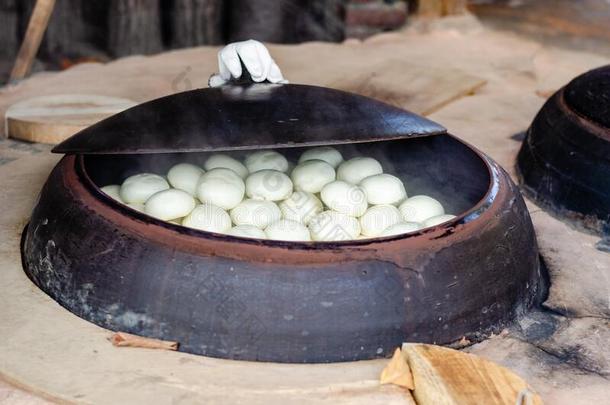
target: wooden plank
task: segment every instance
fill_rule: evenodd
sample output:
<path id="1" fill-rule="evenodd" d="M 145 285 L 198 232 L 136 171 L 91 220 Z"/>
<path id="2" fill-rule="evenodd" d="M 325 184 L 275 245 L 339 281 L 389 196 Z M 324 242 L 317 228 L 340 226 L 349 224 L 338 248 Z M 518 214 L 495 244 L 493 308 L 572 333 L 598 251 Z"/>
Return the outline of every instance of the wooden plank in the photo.
<path id="1" fill-rule="evenodd" d="M 91 33 L 86 31 L 90 28 L 84 26 L 87 24 L 84 19 L 83 10 L 87 8 L 94 8 L 93 2 L 85 2 L 81 0 L 55 0 L 53 12 L 45 31 L 38 52 L 39 58 L 54 65 L 60 61 L 65 56 L 73 57 L 80 56 L 85 49 L 90 49 L 92 53 L 96 51 L 86 42 L 92 39 Z M 20 0 L 20 11 L 21 19 L 19 37 L 23 39 L 28 19 L 33 11 L 38 0 Z M 88 51 L 87 54 L 82 56 L 88 56 Z"/>
<path id="2" fill-rule="evenodd" d="M 24 40 L 21 46 L 14 66 L 10 76 L 10 81 L 14 81 L 22 79 L 29 73 L 34 59 L 37 53 L 44 34 L 55 5 L 55 0 L 37 0 L 36 4 L 32 13 L 25 36 Z"/>
<path id="3" fill-rule="evenodd" d="M 461 14 L 465 12 L 467 0 L 419 0 L 417 8 L 417 14 L 421 16 L 432 17 L 441 17 L 449 15 Z"/>
<path id="4" fill-rule="evenodd" d="M 404 344 L 402 350 L 406 356 L 413 376 L 415 389 L 413 395 L 418 405 L 478 405 L 482 404 L 491 405 L 541 405 L 542 401 L 538 395 L 534 393 L 525 381 L 509 370 L 483 358 L 459 351 L 438 346 L 422 344 Z"/>

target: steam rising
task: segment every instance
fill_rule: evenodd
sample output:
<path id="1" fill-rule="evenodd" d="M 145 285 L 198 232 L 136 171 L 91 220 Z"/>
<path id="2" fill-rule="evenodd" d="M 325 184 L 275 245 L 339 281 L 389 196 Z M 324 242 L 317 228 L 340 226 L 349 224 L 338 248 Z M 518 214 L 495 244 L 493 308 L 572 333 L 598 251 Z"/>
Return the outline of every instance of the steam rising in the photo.
<path id="1" fill-rule="evenodd" d="M 431 138 L 332 146 L 347 160 L 364 157 L 369 157 L 380 163 L 386 180 L 403 182 L 409 196 L 427 195 L 440 202 L 447 212 L 459 213 L 471 209 L 486 193 L 489 180 L 485 166 L 477 156 L 463 147 L 461 151 L 451 139 L 439 136 Z M 273 218 L 277 220 L 277 216 L 309 226 L 314 240 L 351 240 L 362 232 L 365 237 L 375 237 L 394 233 L 388 229 L 401 230 L 412 230 L 416 227 L 409 223 L 429 218 L 429 213 L 419 215 L 424 208 L 415 204 L 401 206 L 400 213 L 406 222 L 396 215 L 398 205 L 386 209 L 377 208 L 359 219 L 366 210 L 349 210 L 345 214 L 349 217 L 356 218 L 356 222 L 327 213 L 321 213 L 323 207 L 318 194 L 301 191 L 292 192 L 293 188 L 289 178 L 281 172 L 268 170 L 257 175 L 261 180 L 255 182 L 259 192 L 248 195 L 257 199 L 266 199 L 265 194 L 271 196 L 269 202 L 276 201 Z M 191 163 L 202 168 L 212 153 L 195 152 L 159 154 L 86 156 L 85 160 L 88 174 L 97 185 L 122 184 L 127 177 L 139 173 L 155 173 L 163 177 L 176 163 Z M 240 151 L 222 152 L 227 158 L 239 162 L 273 164 L 285 156 L 289 162 L 303 161 L 304 147 L 274 149 L 278 153 L 267 151 Z M 232 222 L 236 225 L 253 226 L 261 230 L 270 224 L 269 211 L 253 209 L 242 212 L 231 212 Z M 337 201 L 323 201 L 326 206 L 340 212 L 340 207 L 349 207 L 363 201 L 365 209 L 367 197 L 363 190 L 354 185 Z M 274 175 L 281 175 L 289 181 L 291 186 L 283 190 L 284 181 L 278 182 Z M 373 190 L 376 197 L 384 191 L 384 187 L 367 187 L 367 191 Z M 440 217 L 444 212 L 438 212 L 437 219 L 428 221 L 433 224 L 453 217 Z M 383 203 L 384 198 L 373 198 L 369 203 Z M 226 233 L 226 217 L 222 216 L 222 229 Z M 290 173 L 291 169 L 281 162 L 282 168 Z M 214 219 L 210 227 L 220 229 Z M 233 234 L 241 234 L 242 230 L 236 230 Z M 379 172 L 372 165 L 372 172 Z M 255 157 L 266 157 L 261 161 Z M 290 229 L 286 226 L 277 229 Z"/>

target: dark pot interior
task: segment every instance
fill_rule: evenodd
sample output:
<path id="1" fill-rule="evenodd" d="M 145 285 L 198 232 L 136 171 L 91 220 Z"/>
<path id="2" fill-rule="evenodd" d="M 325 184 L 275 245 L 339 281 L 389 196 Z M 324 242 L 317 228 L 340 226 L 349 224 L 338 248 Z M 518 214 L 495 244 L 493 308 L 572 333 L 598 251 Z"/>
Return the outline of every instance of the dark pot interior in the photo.
<path id="1" fill-rule="evenodd" d="M 483 158 L 450 135 L 439 135 L 431 137 L 341 145 L 334 145 L 346 159 L 357 156 L 371 156 L 380 161 L 385 172 L 395 175 L 403 180 L 409 196 L 423 194 L 428 195 L 440 201 L 448 212 L 458 216 L 474 207 L 488 192 L 490 185 L 490 175 Z M 90 179 L 99 187 L 111 184 L 121 184 L 126 177 L 143 172 L 150 172 L 163 175 L 177 162 L 189 162 L 202 165 L 210 153 L 194 153 L 119 155 L 87 155 L 84 159 L 85 170 Z M 283 154 L 292 162 L 296 162 L 306 147 L 275 149 Z M 242 158 L 246 151 L 225 152 L 237 158 Z"/>

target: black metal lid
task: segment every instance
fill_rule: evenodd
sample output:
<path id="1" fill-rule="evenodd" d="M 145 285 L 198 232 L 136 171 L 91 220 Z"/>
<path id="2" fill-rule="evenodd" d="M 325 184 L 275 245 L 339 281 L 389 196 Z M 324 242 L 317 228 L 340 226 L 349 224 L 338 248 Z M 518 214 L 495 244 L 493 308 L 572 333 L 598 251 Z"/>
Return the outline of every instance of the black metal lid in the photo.
<path id="1" fill-rule="evenodd" d="M 412 113 L 366 97 L 327 88 L 303 85 L 250 84 L 201 89 L 175 94 L 138 105 L 90 126 L 55 147 L 52 152 L 74 154 L 127 154 L 212 151 L 353 143 L 432 135 L 445 133 L 446 129 L 434 122 Z"/>
<path id="2" fill-rule="evenodd" d="M 564 91 L 564 96 L 567 104 L 577 113 L 606 128 L 610 128 L 610 64 L 590 71 L 577 77 L 568 84 Z"/>

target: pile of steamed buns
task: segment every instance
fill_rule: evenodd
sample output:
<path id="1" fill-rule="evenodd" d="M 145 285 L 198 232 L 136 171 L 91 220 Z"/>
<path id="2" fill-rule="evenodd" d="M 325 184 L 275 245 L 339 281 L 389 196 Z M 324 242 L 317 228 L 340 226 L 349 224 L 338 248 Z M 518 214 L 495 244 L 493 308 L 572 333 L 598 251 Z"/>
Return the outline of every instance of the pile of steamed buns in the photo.
<path id="1" fill-rule="evenodd" d="M 225 154 L 212 154 L 202 167 L 188 163 L 179 163 L 172 167 L 165 177 L 150 173 L 142 173 L 127 178 L 122 185 L 109 185 L 102 188 L 103 192 L 132 208 L 156 218 L 196 229 L 242 237 L 291 241 L 340 241 L 396 235 L 411 232 L 448 221 L 455 216 L 445 214 L 444 208 L 437 200 L 425 195 L 408 196 L 402 181 L 393 175 L 384 173 L 381 164 L 372 157 L 356 157 L 345 161 L 337 149 L 330 147 L 318 147 L 304 151 L 294 169 L 282 154 L 272 150 L 263 150 L 249 154 L 243 162 Z"/>

